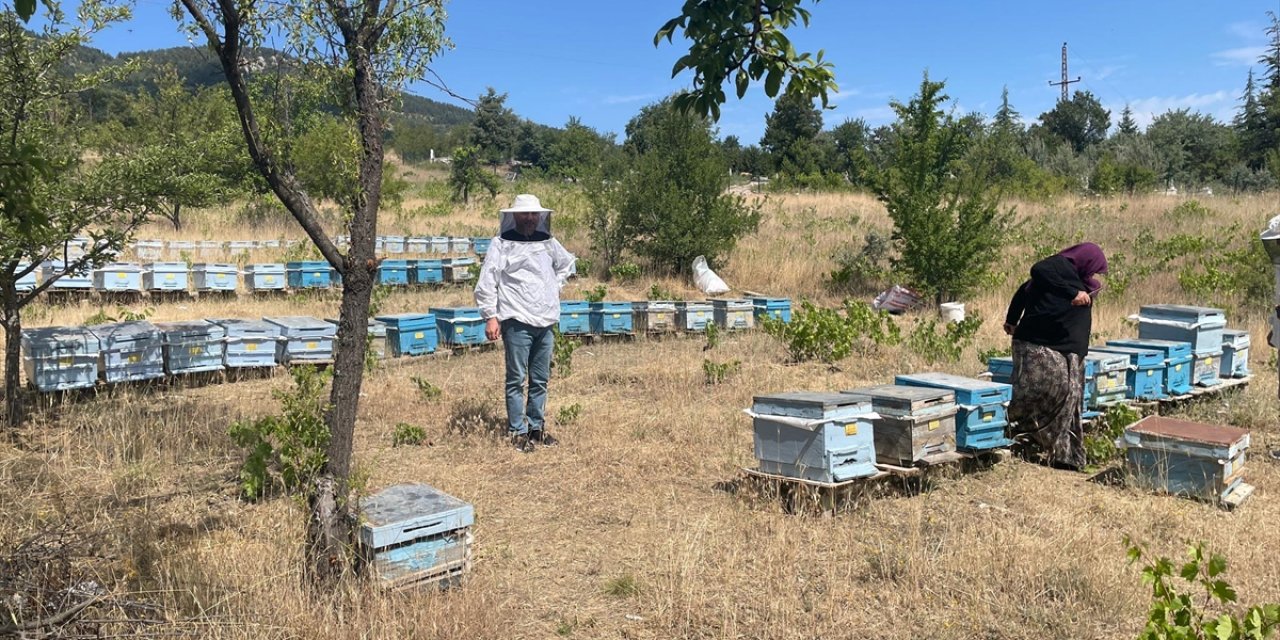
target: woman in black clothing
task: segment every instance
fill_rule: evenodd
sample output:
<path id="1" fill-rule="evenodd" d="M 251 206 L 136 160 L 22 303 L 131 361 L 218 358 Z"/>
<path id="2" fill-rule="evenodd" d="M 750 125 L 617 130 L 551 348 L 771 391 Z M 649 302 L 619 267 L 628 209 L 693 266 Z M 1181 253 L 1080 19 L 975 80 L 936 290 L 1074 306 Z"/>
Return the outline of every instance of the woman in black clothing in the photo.
<path id="1" fill-rule="evenodd" d="M 1107 272 L 1106 256 L 1097 244 L 1083 242 L 1033 264 L 1028 280 L 1017 289 L 1010 303 L 1004 328 L 1013 338 L 1013 396 L 1008 413 L 1015 432 L 1028 435 L 1047 455 L 1052 466 L 1079 469 L 1085 464 L 1081 418 L 1084 383 L 1083 359 L 1087 353 L 1090 339 L 1092 302 L 1102 287 L 1095 276 Z"/>

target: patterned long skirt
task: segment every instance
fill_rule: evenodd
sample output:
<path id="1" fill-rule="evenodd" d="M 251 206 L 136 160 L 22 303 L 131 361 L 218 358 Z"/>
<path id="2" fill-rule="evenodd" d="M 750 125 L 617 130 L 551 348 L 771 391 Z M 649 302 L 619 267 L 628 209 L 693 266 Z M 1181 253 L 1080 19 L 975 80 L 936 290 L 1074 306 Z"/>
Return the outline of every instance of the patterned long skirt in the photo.
<path id="1" fill-rule="evenodd" d="M 1059 352 L 1049 348 L 1014 339 L 1013 344 L 1012 400 L 1007 411 L 1015 434 L 1026 434 L 1047 454 L 1051 463 L 1079 468 L 1086 464 L 1081 417 L 1084 379 L 1083 360 L 1079 355 Z"/>

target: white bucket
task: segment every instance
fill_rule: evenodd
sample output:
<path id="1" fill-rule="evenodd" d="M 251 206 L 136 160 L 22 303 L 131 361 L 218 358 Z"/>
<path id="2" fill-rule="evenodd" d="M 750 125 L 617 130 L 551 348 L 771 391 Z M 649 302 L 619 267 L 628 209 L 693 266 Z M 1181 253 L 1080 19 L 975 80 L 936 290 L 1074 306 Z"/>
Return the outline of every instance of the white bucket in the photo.
<path id="1" fill-rule="evenodd" d="M 941 303 L 939 308 L 942 319 L 946 322 L 952 322 L 959 323 L 965 319 L 965 303 L 951 302 L 949 303 Z"/>

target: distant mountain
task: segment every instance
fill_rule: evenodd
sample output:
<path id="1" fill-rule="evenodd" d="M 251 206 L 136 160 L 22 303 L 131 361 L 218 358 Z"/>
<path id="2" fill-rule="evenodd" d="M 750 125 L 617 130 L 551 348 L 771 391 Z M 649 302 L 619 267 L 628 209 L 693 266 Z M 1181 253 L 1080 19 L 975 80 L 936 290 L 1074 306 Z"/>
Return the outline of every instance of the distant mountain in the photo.
<path id="1" fill-rule="evenodd" d="M 122 95 L 131 95 L 143 90 L 154 90 L 158 70 L 167 65 L 172 65 L 190 88 L 204 88 L 224 83 L 224 75 L 216 58 L 209 50 L 193 47 L 182 47 L 123 53 L 115 56 L 91 47 L 81 47 L 68 66 L 77 71 L 89 71 L 135 59 L 140 60 L 142 69 L 117 82 L 101 87 L 85 99 L 95 106 L 90 110 L 98 118 L 108 117 L 113 98 Z M 394 109 L 399 114 L 420 124 L 429 124 L 441 129 L 472 122 L 473 114 L 471 110 L 411 94 L 404 94 L 399 104 Z M 262 62 L 285 55 L 271 49 L 258 49 L 248 52 Z"/>

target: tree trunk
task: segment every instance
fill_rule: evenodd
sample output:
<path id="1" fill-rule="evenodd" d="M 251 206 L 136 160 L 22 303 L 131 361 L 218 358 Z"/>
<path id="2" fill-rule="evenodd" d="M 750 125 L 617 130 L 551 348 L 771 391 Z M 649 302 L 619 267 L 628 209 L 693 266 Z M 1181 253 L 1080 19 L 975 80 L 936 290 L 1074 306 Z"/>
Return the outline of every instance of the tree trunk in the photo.
<path id="1" fill-rule="evenodd" d="M 174 231 L 179 232 L 182 230 L 181 210 L 181 203 L 174 203 L 170 218 Z"/>
<path id="2" fill-rule="evenodd" d="M 13 282 L 4 283 L 2 292 L 4 314 L 2 319 L 6 338 L 4 365 L 5 412 L 8 435 L 11 440 L 16 438 L 17 429 L 24 423 L 24 412 L 20 373 L 21 359 L 21 323 L 20 310 L 17 305 L 17 293 Z"/>

